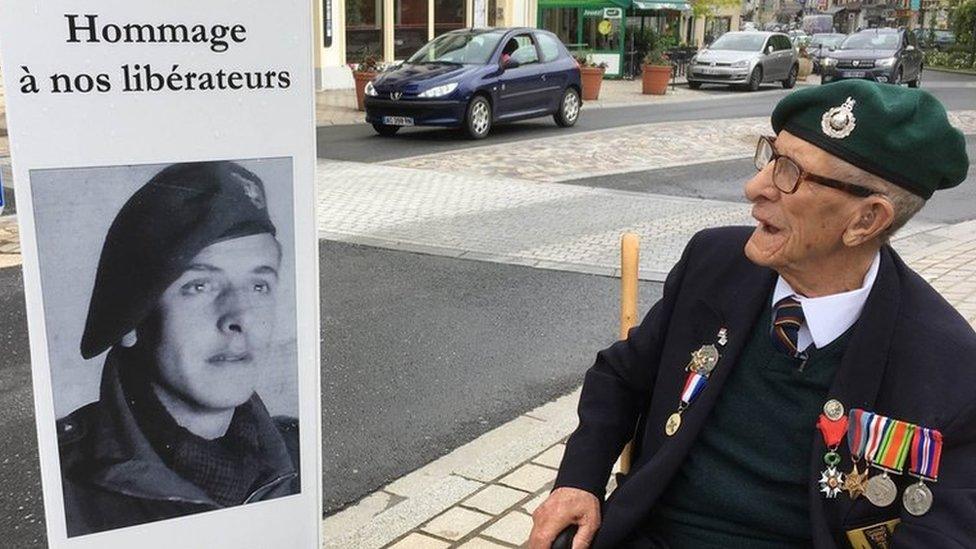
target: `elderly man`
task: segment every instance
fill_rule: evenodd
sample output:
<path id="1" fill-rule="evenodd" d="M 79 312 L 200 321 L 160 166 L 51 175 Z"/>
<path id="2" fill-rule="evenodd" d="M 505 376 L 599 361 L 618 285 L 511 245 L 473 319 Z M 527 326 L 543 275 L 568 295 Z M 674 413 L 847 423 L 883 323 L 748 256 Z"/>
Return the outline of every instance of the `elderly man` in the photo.
<path id="1" fill-rule="evenodd" d="M 104 243 L 81 346 L 82 357 L 92 358 L 108 350 L 103 370 L 100 399 L 57 421 L 68 536 L 75 536 L 280 497 L 299 492 L 298 422 L 293 418 L 270 416 L 254 389 L 271 367 L 267 354 L 275 322 L 276 295 L 282 250 L 268 212 L 262 180 L 249 171 L 229 161 L 173 165 L 161 171 L 127 201 L 112 224 Z"/>
<path id="2" fill-rule="evenodd" d="M 599 353 L 595 365 L 587 372 L 579 406 L 580 426 L 569 440 L 553 492 L 535 513 L 531 547 L 546 548 L 567 525 L 579 525 L 572 547 L 725 548 L 840 547 L 968 547 L 976 545 L 976 369 L 968 362 L 976 353 L 976 336 L 966 321 L 892 251 L 887 239 L 914 215 L 935 190 L 953 187 L 965 179 L 968 167 L 963 135 L 949 125 L 943 106 L 925 92 L 858 80 L 799 90 L 779 102 L 771 117 L 776 136 L 760 138 L 755 157 L 758 173 L 744 188 L 758 227 L 705 230 L 692 239 L 664 285 L 663 296 L 628 338 Z M 631 472 L 604 505 L 602 500 L 615 457 L 633 435 L 637 454 Z"/>

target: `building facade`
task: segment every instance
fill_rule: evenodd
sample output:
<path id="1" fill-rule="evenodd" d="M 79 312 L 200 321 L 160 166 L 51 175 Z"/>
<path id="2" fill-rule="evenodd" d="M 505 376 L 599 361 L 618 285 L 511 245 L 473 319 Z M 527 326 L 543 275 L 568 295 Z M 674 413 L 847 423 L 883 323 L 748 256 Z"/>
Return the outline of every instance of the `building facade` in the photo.
<path id="1" fill-rule="evenodd" d="M 737 6 L 721 8 L 708 17 L 693 17 L 687 0 L 313 0 L 315 28 L 314 64 L 318 89 L 341 89 L 354 87 L 351 68 L 367 54 L 386 62 L 404 59 L 435 37 L 451 30 L 468 27 L 503 27 L 520 26 L 544 28 L 557 34 L 572 49 L 598 50 L 608 57 L 615 56 L 619 74 L 638 29 L 648 28 L 674 36 L 676 44 L 684 43 L 698 46 L 724 32 L 738 29 L 742 11 Z M 619 12 L 603 10 L 605 7 L 618 8 Z M 606 18 L 611 25 L 598 25 Z M 607 34 L 598 31 L 602 29 L 611 29 Z"/>

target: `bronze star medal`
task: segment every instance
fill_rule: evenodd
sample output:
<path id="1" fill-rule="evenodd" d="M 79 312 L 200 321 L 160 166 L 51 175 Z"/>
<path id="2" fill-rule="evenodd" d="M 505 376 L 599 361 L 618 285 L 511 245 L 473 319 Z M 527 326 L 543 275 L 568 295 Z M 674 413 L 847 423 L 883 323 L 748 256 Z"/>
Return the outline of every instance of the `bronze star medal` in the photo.
<path id="1" fill-rule="evenodd" d="M 852 470 L 846 474 L 842 489 L 848 492 L 850 498 L 853 500 L 865 493 L 865 485 L 868 475 L 868 471 L 860 472 L 855 462 Z"/>

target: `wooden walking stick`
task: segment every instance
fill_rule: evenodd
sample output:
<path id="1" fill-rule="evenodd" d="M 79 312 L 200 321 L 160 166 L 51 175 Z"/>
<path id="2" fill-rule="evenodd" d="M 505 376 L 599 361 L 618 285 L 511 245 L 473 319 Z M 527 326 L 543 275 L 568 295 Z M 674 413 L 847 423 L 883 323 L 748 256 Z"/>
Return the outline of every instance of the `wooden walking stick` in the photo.
<path id="1" fill-rule="evenodd" d="M 633 233 L 624 233 L 621 238 L 621 274 L 619 340 L 626 339 L 631 328 L 637 324 L 637 300 L 638 278 L 639 248 L 639 237 Z M 631 468 L 633 451 L 633 439 L 624 448 L 621 457 L 620 471 L 624 475 L 628 474 Z"/>

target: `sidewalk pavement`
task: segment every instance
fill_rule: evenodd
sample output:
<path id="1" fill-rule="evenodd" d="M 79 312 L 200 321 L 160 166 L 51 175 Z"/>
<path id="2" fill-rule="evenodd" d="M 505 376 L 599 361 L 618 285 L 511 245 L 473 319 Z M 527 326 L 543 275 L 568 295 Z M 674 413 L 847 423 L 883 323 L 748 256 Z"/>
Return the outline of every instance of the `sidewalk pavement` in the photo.
<path id="1" fill-rule="evenodd" d="M 439 549 L 451 547 L 484 549 L 523 547 L 532 526 L 531 515 L 551 490 L 567 437 L 576 426 L 575 408 L 580 394 L 576 391 L 529 412 L 367 496 L 358 503 L 323 520 L 324 548 L 350 548 Z M 976 324 L 976 220 L 944 227 L 908 238 L 921 238 L 926 245 L 909 245 L 915 251 L 905 260 L 937 289 L 972 324 Z M 607 493 L 614 487 L 611 479 Z M 608 326 L 608 334 L 616 328 Z"/>

